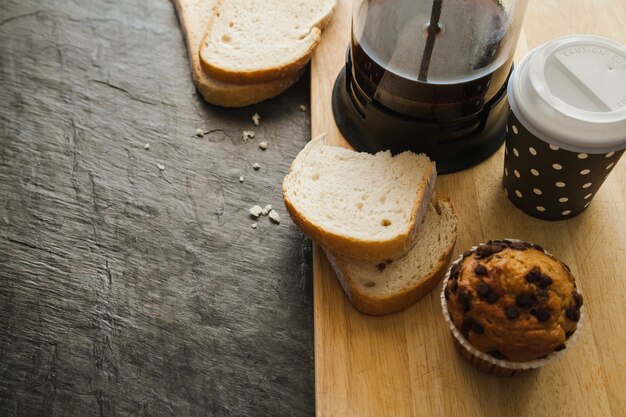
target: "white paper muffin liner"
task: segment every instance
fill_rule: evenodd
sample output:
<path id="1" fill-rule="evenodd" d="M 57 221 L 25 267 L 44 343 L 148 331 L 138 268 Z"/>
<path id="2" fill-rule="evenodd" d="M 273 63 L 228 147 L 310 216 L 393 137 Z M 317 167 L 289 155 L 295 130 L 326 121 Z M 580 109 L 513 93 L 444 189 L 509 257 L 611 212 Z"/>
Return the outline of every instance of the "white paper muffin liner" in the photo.
<path id="1" fill-rule="evenodd" d="M 452 334 L 458 343 L 468 352 L 473 356 L 493 366 L 512 371 L 512 373 L 539 368 L 554 362 L 569 350 L 577 339 L 583 327 L 584 311 L 584 304 L 580 309 L 580 317 L 577 323 L 577 330 L 566 340 L 566 349 L 552 353 L 544 358 L 531 361 L 519 362 L 508 361 L 495 358 L 473 347 L 470 343 L 455 326 L 450 315 L 445 297 L 445 292 L 452 268 L 464 259 L 462 253 L 451 265 L 444 277 L 440 298 L 444 318 Z M 505 238 L 500 240 L 507 240 L 513 242 L 523 242 L 518 239 Z M 474 246 L 469 250 L 473 251 L 476 250 L 478 246 Z M 545 254 L 552 256 L 550 253 L 544 250 Z M 578 288 L 575 290 L 582 295 Z"/>

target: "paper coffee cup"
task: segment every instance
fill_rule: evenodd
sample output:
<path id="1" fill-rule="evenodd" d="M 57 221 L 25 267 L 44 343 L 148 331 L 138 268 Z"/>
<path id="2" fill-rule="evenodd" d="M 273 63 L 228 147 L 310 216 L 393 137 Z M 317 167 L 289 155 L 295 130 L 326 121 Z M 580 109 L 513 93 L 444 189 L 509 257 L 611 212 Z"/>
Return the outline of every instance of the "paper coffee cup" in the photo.
<path id="1" fill-rule="evenodd" d="M 576 216 L 588 207 L 601 185 L 615 166 L 626 148 L 626 47 L 614 41 L 602 37 L 586 35 L 574 35 L 556 39 L 531 51 L 514 70 L 508 83 L 508 97 L 511 109 L 507 123 L 503 185 L 509 199 L 524 212 L 538 218 L 549 220 L 562 220 Z"/>

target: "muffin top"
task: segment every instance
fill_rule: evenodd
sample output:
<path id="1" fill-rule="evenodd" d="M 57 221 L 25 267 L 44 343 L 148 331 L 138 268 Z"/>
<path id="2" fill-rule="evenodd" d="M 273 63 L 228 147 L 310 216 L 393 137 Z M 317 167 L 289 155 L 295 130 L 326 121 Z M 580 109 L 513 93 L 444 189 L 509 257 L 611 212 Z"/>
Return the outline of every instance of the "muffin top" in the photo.
<path id="1" fill-rule="evenodd" d="M 455 326 L 475 348 L 498 359 L 521 362 L 543 358 L 555 351 L 564 350 L 566 341 L 576 330 L 583 298 L 576 290 L 575 281 L 568 266 L 554 257 L 545 253 L 540 246 L 527 243 L 502 240 L 489 242 L 463 254 L 463 258 L 453 265 L 444 293 L 451 318 Z"/>

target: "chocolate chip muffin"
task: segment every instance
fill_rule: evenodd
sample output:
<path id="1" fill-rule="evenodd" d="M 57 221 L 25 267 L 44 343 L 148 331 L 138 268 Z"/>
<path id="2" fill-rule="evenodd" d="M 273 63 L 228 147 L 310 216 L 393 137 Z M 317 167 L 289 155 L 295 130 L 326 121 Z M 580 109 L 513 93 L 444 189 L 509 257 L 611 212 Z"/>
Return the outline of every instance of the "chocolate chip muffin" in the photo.
<path id="1" fill-rule="evenodd" d="M 567 265 L 545 252 L 540 246 L 518 241 L 498 240 L 488 242 L 464 253 L 463 258 L 453 265 L 444 291 L 448 312 L 454 325 L 474 348 L 494 358 L 514 362 L 524 362 L 544 358 L 554 352 L 565 349 L 568 338 L 576 331 L 583 299 L 577 291 L 574 279 Z"/>

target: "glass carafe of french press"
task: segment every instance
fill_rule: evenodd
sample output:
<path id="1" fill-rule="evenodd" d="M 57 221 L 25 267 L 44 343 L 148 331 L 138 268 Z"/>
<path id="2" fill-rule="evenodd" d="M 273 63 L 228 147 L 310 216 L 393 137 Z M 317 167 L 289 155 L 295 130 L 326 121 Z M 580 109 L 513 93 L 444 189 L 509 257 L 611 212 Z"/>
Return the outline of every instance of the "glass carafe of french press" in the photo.
<path id="1" fill-rule="evenodd" d="M 458 171 L 482 161 L 498 149 L 504 139 L 504 130 L 508 106 L 506 98 L 506 83 L 512 67 L 513 56 L 527 1 L 523 0 L 356 0 L 353 5 L 352 36 L 344 69 L 337 79 L 333 95 L 333 109 L 338 126 L 345 137 L 357 150 L 373 152 L 389 149 L 394 153 L 409 150 L 426 153 L 436 162 L 439 173 Z"/>

